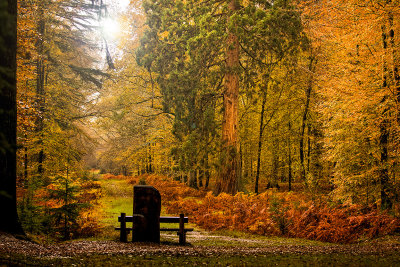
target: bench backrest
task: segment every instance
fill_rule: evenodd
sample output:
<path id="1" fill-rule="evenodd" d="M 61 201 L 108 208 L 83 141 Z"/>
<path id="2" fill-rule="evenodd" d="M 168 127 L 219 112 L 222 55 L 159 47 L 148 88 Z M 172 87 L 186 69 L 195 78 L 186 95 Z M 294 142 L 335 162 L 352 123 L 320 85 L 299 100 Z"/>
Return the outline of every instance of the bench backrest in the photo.
<path id="1" fill-rule="evenodd" d="M 151 186 L 139 185 L 135 185 L 134 188 L 133 214 L 138 214 L 143 215 L 143 219 L 138 218 L 134 223 L 134 232 L 132 236 L 132 242 L 151 242 L 160 243 L 160 223 L 159 221 L 161 209 L 161 198 L 160 194 L 157 189 Z"/>

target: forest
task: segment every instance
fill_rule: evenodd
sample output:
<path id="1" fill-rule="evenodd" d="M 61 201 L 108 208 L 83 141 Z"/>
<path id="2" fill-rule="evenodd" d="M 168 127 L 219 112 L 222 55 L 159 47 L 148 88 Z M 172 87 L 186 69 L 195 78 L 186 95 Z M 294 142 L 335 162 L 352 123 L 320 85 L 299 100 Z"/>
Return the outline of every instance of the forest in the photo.
<path id="1" fill-rule="evenodd" d="M 185 213 L 196 229 L 218 233 L 229 231 L 259 237 L 297 238 L 337 244 L 351 244 L 378 238 L 400 236 L 400 3 L 396 0 L 128 0 L 121 1 L 104 0 L 1 0 L 1 54 L 15 46 L 14 78 L 10 79 L 5 64 L 1 65 L 0 148 L 0 195 L 9 223 L 1 223 L 0 231 L 26 236 L 42 244 L 84 238 L 115 239 L 118 213 L 132 211 L 132 187 L 136 184 L 152 185 L 161 192 L 163 215 Z M 6 22 L 7 2 L 9 14 L 12 5 L 17 22 L 14 28 Z M 14 96 L 7 95 L 6 86 L 14 86 Z M 9 43 L 14 31 L 15 45 Z M 1 62 L 8 62 L 9 58 L 2 55 Z M 396 239 L 396 249 L 400 249 L 400 239 Z M 9 122 L 9 110 L 15 121 Z M 11 135 L 14 144 L 4 138 Z"/>

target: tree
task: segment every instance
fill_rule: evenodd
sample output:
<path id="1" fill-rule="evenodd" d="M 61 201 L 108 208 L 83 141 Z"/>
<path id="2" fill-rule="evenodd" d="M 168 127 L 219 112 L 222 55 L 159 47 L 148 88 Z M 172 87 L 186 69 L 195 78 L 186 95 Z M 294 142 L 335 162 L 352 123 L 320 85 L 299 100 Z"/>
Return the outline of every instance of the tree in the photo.
<path id="1" fill-rule="evenodd" d="M 116 40 L 117 48 L 123 52 L 124 56 L 115 60 L 115 72 L 111 72 L 113 79 L 104 83 L 97 107 L 101 116 L 94 121 L 93 126 L 97 128 L 103 140 L 99 142 L 97 155 L 99 167 L 103 170 L 111 173 L 128 175 L 141 174 L 148 172 L 154 172 L 172 175 L 174 166 L 171 162 L 169 148 L 173 146 L 175 140 L 171 134 L 172 122 L 170 114 L 164 114 L 159 89 L 152 71 L 137 64 L 133 51 L 139 46 L 139 38 L 131 38 L 131 32 L 124 32 L 120 40 Z M 121 21 L 127 25 L 133 25 L 135 34 L 142 36 L 144 15 L 138 12 L 141 2 L 131 2 L 131 8 L 120 15 L 125 19 Z"/>
<path id="2" fill-rule="evenodd" d="M 32 218 L 21 218 L 21 222 L 27 231 L 32 230 L 39 232 L 44 229 L 43 225 L 51 226 L 44 215 L 48 213 L 48 203 L 40 202 L 43 190 L 57 182 L 55 177 L 64 176 L 69 172 L 71 181 L 82 185 L 83 168 L 82 159 L 93 143 L 84 126 L 89 118 L 96 115 L 94 104 L 99 93 L 103 82 L 109 75 L 102 71 L 93 67 L 99 44 L 96 44 L 95 26 L 96 16 L 105 9 L 101 2 L 98 6 L 94 1 L 79 0 L 75 1 L 22 1 L 20 5 L 18 27 L 18 97 L 18 144 L 20 148 L 18 170 L 18 194 L 19 198 L 18 207 L 21 214 L 28 215 Z"/>
<path id="3" fill-rule="evenodd" d="M 297 42 L 301 26 L 300 20 L 289 1 L 276 1 L 272 4 L 267 1 L 215 1 L 144 1 L 144 8 L 147 15 L 147 23 L 149 27 L 142 39 L 142 44 L 137 53 L 139 64 L 152 68 L 158 74 L 158 80 L 164 99 L 165 111 L 173 113 L 178 124 L 187 126 L 187 137 L 192 133 L 191 127 L 199 124 L 195 119 L 202 110 L 196 109 L 196 105 L 203 99 L 211 98 L 207 103 L 209 107 L 222 106 L 221 110 L 215 109 L 215 125 L 221 125 L 219 147 L 218 176 L 215 190 L 217 194 L 223 192 L 233 194 L 237 193 L 241 170 L 239 152 L 239 101 L 240 91 L 246 90 L 244 82 L 254 77 L 253 73 L 262 73 L 264 68 L 269 67 L 264 63 L 265 55 L 271 53 L 271 61 L 279 61 L 279 52 L 286 48 L 290 50 L 291 42 Z M 246 58 L 252 58 L 253 70 L 247 69 L 240 62 Z"/>
<path id="4" fill-rule="evenodd" d="M 193 3 L 184 4 L 181 0 L 175 3 L 166 2 L 162 4 L 151 1 L 146 1 L 143 6 L 148 16 L 148 23 L 150 27 L 142 38 L 142 44 L 137 53 L 137 60 L 140 65 L 154 72 L 163 98 L 163 111 L 174 117 L 174 123 L 172 131 L 177 140 L 177 144 L 172 151 L 180 171 L 191 177 L 190 181 L 195 188 L 197 186 L 195 173 L 199 170 L 209 174 L 209 157 L 212 149 L 210 144 L 215 137 L 215 105 L 217 93 L 213 90 L 219 86 L 209 82 L 221 79 L 221 74 L 216 70 L 210 72 L 214 73 L 207 78 L 203 75 L 211 68 L 205 64 L 207 52 L 201 49 L 201 45 L 196 38 L 190 38 L 199 28 L 189 23 L 191 12 L 186 12 Z M 209 36 L 211 43 L 206 46 L 216 45 L 216 36 Z M 163 38 L 160 42 L 154 37 L 159 35 Z M 174 34 L 173 29 L 182 33 Z M 156 22 L 163 19 L 162 25 Z M 194 12 L 199 7 L 193 7 Z M 181 14 L 185 14 L 184 19 Z M 187 50 L 187 45 L 191 50 Z"/>
<path id="5" fill-rule="evenodd" d="M 315 80 L 324 101 L 320 104 L 323 117 L 324 150 L 326 151 L 325 164 L 333 168 L 332 177 L 336 187 L 335 197 L 343 201 L 368 205 L 375 202 L 379 204 L 382 209 L 391 208 L 394 198 L 395 177 L 398 170 L 398 123 L 397 119 L 398 109 L 397 91 L 398 87 L 398 68 L 399 64 L 398 53 L 399 45 L 393 37 L 400 27 L 393 15 L 398 14 L 399 8 L 398 1 L 388 1 L 368 2 L 353 0 L 351 1 L 331 1 L 307 2 L 312 5 L 310 20 L 314 25 L 312 40 L 323 47 L 316 70 L 319 75 Z M 321 28 L 320 25 L 331 25 Z"/>
<path id="6" fill-rule="evenodd" d="M 16 203 L 16 151 L 17 147 L 16 140 L 17 116 L 16 105 L 16 62 L 17 40 L 17 1 L 11 0 L 0 2 L 0 22 L 2 26 L 0 32 L 0 88 L 0 183 L 0 198 L 2 219 L 0 222 L 0 231 L 21 235 L 24 234 L 18 218 Z"/>

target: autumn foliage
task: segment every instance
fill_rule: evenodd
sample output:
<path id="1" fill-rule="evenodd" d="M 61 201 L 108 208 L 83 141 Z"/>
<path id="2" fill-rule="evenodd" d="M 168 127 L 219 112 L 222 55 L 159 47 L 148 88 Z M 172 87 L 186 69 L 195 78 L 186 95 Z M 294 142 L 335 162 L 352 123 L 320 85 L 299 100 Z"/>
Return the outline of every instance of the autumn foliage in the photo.
<path id="1" fill-rule="evenodd" d="M 79 180 L 71 182 L 63 177 L 57 177 L 55 182 L 33 192 L 21 188 L 17 191 L 20 201 L 19 210 L 20 218 L 25 229 L 32 233 L 36 234 L 39 238 L 44 235 L 52 239 L 62 239 L 67 240 L 72 238 L 93 236 L 100 233 L 102 227 L 99 222 L 101 214 L 98 208 L 99 200 L 102 196 L 101 186 L 98 181 L 86 180 Z"/>
<path id="2" fill-rule="evenodd" d="M 66 239 L 97 234 L 100 230 L 97 220 L 103 210 L 96 203 L 101 197 L 101 190 L 93 171 L 93 181 L 85 173 L 88 168 L 116 174 L 136 174 L 141 176 L 103 174 L 102 179 L 126 181 L 130 184 L 151 184 L 160 191 L 164 209 L 169 214 L 186 213 L 197 226 L 210 230 L 231 229 L 268 236 L 298 237 L 331 242 L 348 243 L 364 238 L 372 238 L 400 231 L 400 199 L 398 174 L 400 170 L 400 84 L 399 1 L 321 0 L 285 1 L 195 1 L 131 1 L 126 10 L 108 12 L 104 1 L 26 1 L 18 0 L 17 97 L 17 169 L 18 211 L 27 232 L 52 235 Z M 126 27 L 115 40 L 108 40 L 102 28 L 115 14 Z M 238 178 L 250 193 L 214 195 L 208 190 L 214 186 L 215 192 L 236 193 L 240 184 Z M 179 177 L 187 186 L 168 177 Z M 266 189 L 272 187 L 280 188 L 279 192 Z"/>
<path id="3" fill-rule="evenodd" d="M 130 184 L 137 184 L 141 181 L 153 186 L 159 190 L 162 198 L 162 204 L 168 214 L 176 214 L 183 213 L 189 217 L 191 222 L 206 230 L 235 230 L 267 236 L 282 236 L 303 238 L 336 243 L 350 243 L 363 238 L 375 238 L 381 236 L 400 232 L 400 219 L 379 211 L 375 208 L 363 208 L 357 205 L 339 205 L 333 206 L 322 200 L 318 204 L 305 194 L 291 192 L 287 193 L 280 193 L 272 191 L 268 191 L 258 195 L 239 193 L 234 196 L 225 193 L 215 196 L 210 192 L 199 191 L 166 177 L 154 175 L 143 175 L 138 177 L 125 177 Z"/>

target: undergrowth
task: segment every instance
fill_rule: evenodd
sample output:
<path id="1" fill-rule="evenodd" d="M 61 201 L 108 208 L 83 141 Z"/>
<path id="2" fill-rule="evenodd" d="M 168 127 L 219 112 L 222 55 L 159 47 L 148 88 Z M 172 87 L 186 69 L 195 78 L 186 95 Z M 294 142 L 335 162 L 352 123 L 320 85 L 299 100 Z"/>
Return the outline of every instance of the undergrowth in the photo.
<path id="1" fill-rule="evenodd" d="M 211 192 L 196 190 L 167 177 L 156 175 L 144 175 L 136 177 L 105 175 L 102 179 L 119 179 L 124 180 L 133 185 L 145 182 L 159 190 L 162 200 L 162 204 L 168 214 L 176 214 L 183 213 L 190 216 L 190 220 L 200 227 L 206 230 L 234 230 L 266 236 L 280 236 L 302 238 L 327 242 L 342 243 L 351 243 L 361 239 L 371 239 L 390 234 L 400 234 L 400 219 L 372 207 L 366 208 L 356 205 L 333 205 L 325 201 L 314 202 L 310 197 L 303 193 L 283 192 L 268 191 L 261 194 L 250 194 L 238 193 L 234 196 L 223 193 L 215 197 Z"/>

